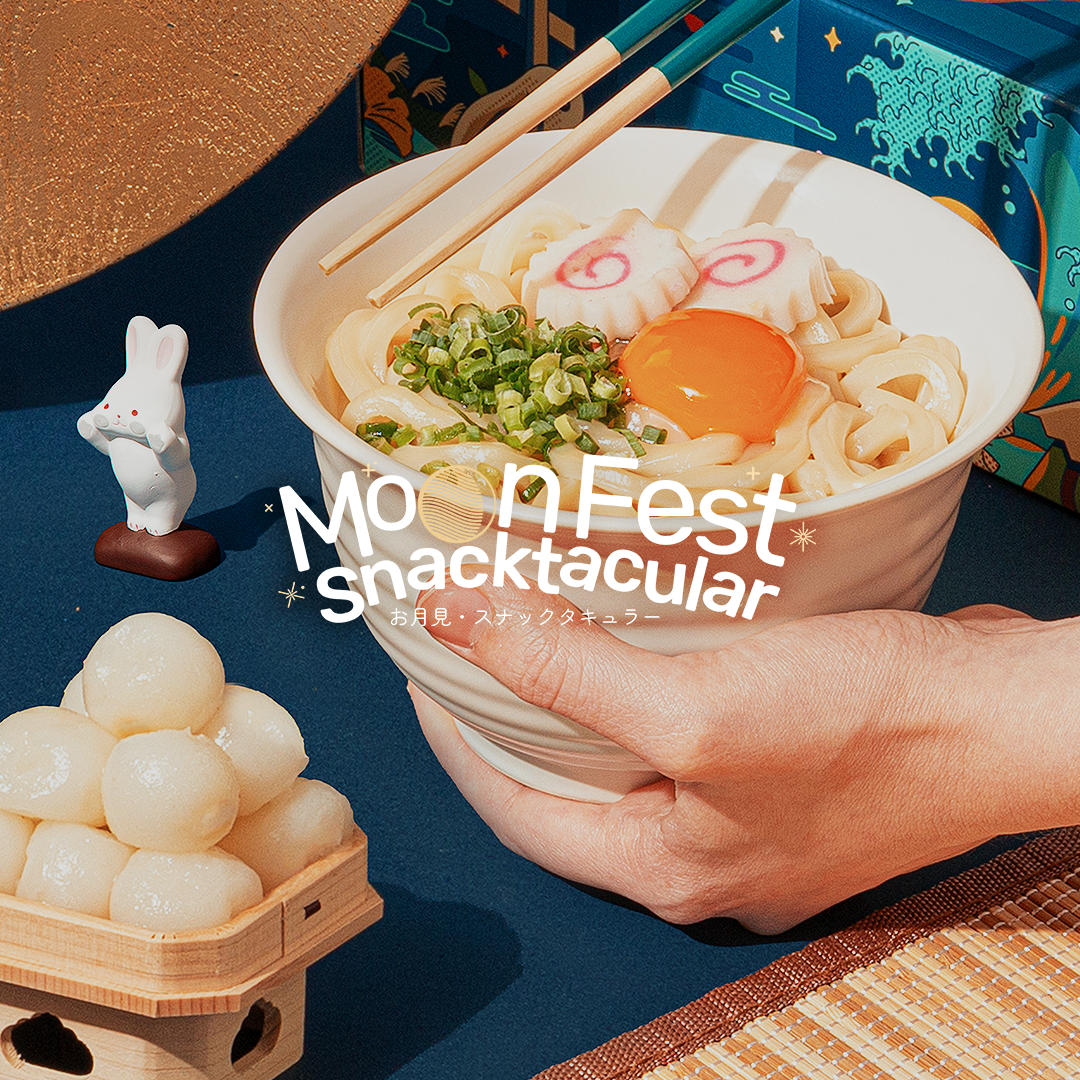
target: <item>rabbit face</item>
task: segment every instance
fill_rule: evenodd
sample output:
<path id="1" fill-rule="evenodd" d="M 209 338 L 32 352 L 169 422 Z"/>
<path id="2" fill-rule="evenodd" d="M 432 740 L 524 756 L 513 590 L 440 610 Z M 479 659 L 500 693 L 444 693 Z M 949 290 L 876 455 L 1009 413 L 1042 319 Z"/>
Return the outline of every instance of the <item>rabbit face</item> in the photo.
<path id="1" fill-rule="evenodd" d="M 181 379 L 187 356 L 187 336 L 180 326 L 170 325 L 159 329 L 147 317 L 137 316 L 129 323 L 127 335 L 127 358 L 125 374 L 112 386 L 104 399 L 93 411 L 93 425 L 107 438 L 122 436 L 141 439 L 152 429 L 165 427 L 183 436 L 185 418 Z"/>
<path id="2" fill-rule="evenodd" d="M 108 399 L 94 410 L 93 421 L 96 427 L 108 438 L 119 436 L 142 438 L 146 433 L 145 422 L 139 419 L 139 410 L 134 407 L 127 408 L 123 405 L 109 403 L 118 401 L 118 394 L 110 394 Z"/>

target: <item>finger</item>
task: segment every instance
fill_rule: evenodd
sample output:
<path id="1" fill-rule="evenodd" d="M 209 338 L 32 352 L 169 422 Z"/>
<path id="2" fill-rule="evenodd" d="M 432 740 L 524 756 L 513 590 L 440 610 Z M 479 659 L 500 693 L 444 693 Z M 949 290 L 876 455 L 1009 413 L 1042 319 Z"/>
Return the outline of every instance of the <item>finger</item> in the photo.
<path id="1" fill-rule="evenodd" d="M 976 627 L 984 627 L 996 630 L 1018 627 L 1029 628 L 1036 621 L 1030 616 L 1016 609 L 1001 605 L 988 603 L 967 606 L 949 613 L 944 617 Z"/>
<path id="2" fill-rule="evenodd" d="M 591 886 L 617 891 L 635 899 L 648 875 L 642 863 L 654 863 L 650 838 L 656 834 L 652 822 L 669 811 L 673 803 L 673 784 L 665 782 L 634 791 L 613 805 L 578 802 L 542 793 L 516 782 L 482 760 L 462 739 L 452 715 L 410 683 L 409 689 L 423 732 L 442 767 L 467 800 L 505 846 L 516 853 L 561 876 Z"/>
<path id="3" fill-rule="evenodd" d="M 680 768 L 696 735 L 717 721 L 705 715 L 704 696 L 693 691 L 693 682 L 701 680 L 701 654 L 672 657 L 656 654 L 625 643 L 595 623 L 583 619 L 580 611 L 564 600 L 555 601 L 538 590 L 485 586 L 477 588 L 450 587 L 425 593 L 416 604 L 430 633 L 463 657 L 489 672 L 523 700 L 559 713 L 616 742 L 667 775 Z M 724 678 L 722 671 L 709 674 L 715 691 Z M 488 607 L 488 619 L 477 621 L 477 608 Z M 434 617 L 438 608 L 444 618 Z"/>

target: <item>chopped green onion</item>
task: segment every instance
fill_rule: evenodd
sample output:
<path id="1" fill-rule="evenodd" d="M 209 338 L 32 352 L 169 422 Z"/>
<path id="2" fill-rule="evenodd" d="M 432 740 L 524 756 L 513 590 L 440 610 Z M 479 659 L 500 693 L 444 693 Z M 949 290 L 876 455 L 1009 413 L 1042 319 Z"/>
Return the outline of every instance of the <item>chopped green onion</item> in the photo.
<path id="1" fill-rule="evenodd" d="M 477 471 L 487 479 L 494 491 L 498 491 L 502 481 L 502 474 L 499 469 L 487 462 L 479 462 L 476 467 Z"/>
<path id="2" fill-rule="evenodd" d="M 558 353 L 548 352 L 535 359 L 531 364 L 528 370 L 528 377 L 531 382 L 540 382 L 559 367 Z"/>
<path id="3" fill-rule="evenodd" d="M 463 422 L 459 422 L 439 429 L 435 432 L 434 443 L 441 443 L 453 441 L 465 432 L 467 425 Z"/>
<path id="4" fill-rule="evenodd" d="M 406 424 L 398 429 L 390 438 L 391 444 L 396 448 L 406 445 L 411 442 L 416 438 L 418 434 L 411 424 Z"/>
<path id="5" fill-rule="evenodd" d="M 579 419 L 586 420 L 601 420 L 605 418 L 608 410 L 608 406 L 606 402 L 580 402 L 577 407 L 577 414 Z"/>
<path id="6" fill-rule="evenodd" d="M 462 423 L 425 426 L 418 432 L 409 425 L 371 432 L 368 440 L 384 439 L 391 447 L 412 442 L 427 446 L 453 441 L 495 440 L 542 460 L 549 460 L 550 449 L 571 442 L 591 453 L 600 450 L 595 440 L 579 430 L 579 423 L 597 420 L 614 429 L 624 425 L 625 382 L 600 330 L 579 323 L 556 329 L 545 318 L 530 327 L 525 309 L 516 303 L 493 312 L 473 303 L 459 304 L 448 313 L 442 304 L 431 302 L 414 307 L 409 317 L 423 316 L 407 341 L 395 347 L 392 368 L 401 385 L 417 393 L 428 389 L 454 406 Z"/>
<path id="7" fill-rule="evenodd" d="M 438 311 L 443 318 L 447 317 L 444 306 L 436 302 L 428 302 L 417 306 L 409 311 L 408 315 L 410 319 L 414 318 L 421 312 L 427 310 L 433 310 Z"/>
<path id="8" fill-rule="evenodd" d="M 496 387 L 496 405 L 499 410 L 521 405 L 525 400 L 522 394 L 511 386 L 501 390 Z"/>
<path id="9" fill-rule="evenodd" d="M 653 425 L 644 425 L 641 435 L 642 442 L 658 445 L 663 444 L 666 440 L 668 430 L 659 428 Z"/>
<path id="10" fill-rule="evenodd" d="M 541 477 L 536 477 L 523 489 L 519 490 L 519 494 L 523 502 L 527 503 L 533 501 L 545 485 L 545 480 Z"/>
<path id="11" fill-rule="evenodd" d="M 475 322 L 480 321 L 483 315 L 483 309 L 472 302 L 459 304 L 455 307 L 451 313 L 450 318 L 451 322 L 466 320 Z"/>
<path id="12" fill-rule="evenodd" d="M 566 442 L 573 442 L 578 438 L 579 432 L 571 419 L 567 414 L 563 413 L 558 415 L 554 421 L 554 425 L 560 437 Z"/>
<path id="13" fill-rule="evenodd" d="M 391 420 L 385 421 L 375 421 L 359 425 L 356 433 L 363 438 L 376 438 L 390 439 L 398 429 L 397 423 Z"/>
<path id="14" fill-rule="evenodd" d="M 440 459 L 438 460 L 432 460 L 424 464 L 420 467 L 420 471 L 425 474 L 430 475 L 434 473 L 440 469 L 449 467 L 449 462 Z"/>
<path id="15" fill-rule="evenodd" d="M 586 432 L 582 432 L 580 436 L 574 443 L 586 454 L 595 454 L 599 449 L 598 443 Z"/>
<path id="16" fill-rule="evenodd" d="M 498 415 L 503 422 L 503 426 L 506 433 L 524 430 L 525 422 L 522 416 L 521 407 L 517 405 L 512 405 L 498 411 Z"/>
<path id="17" fill-rule="evenodd" d="M 560 369 L 551 373 L 545 381 L 543 391 L 545 397 L 555 406 L 562 405 L 573 393 L 574 388 L 571 382 L 571 378 L 564 370 Z"/>
<path id="18" fill-rule="evenodd" d="M 636 434 L 628 429 L 623 428 L 619 428 L 618 431 L 625 437 L 631 448 L 635 456 L 639 458 L 644 456 L 646 451 Z"/>

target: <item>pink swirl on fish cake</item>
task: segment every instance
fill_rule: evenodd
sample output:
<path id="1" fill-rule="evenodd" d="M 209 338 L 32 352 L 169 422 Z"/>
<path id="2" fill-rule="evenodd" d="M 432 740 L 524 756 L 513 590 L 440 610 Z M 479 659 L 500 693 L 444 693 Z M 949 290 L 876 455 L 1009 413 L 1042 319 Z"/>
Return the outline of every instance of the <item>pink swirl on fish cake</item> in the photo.
<path id="1" fill-rule="evenodd" d="M 562 262 L 555 271 L 555 281 L 568 288 L 579 290 L 596 290 L 615 287 L 625 281 L 631 275 L 631 262 L 629 257 L 617 247 L 619 237 L 599 237 L 577 249 Z"/>
<path id="2" fill-rule="evenodd" d="M 701 271 L 703 278 L 711 284 L 726 288 L 737 288 L 768 276 L 782 264 L 786 256 L 786 245 L 780 241 L 767 238 L 752 238 L 723 244 L 709 252 L 709 257 L 729 249 L 750 247 L 751 251 L 731 252 L 713 260 L 704 266 Z M 745 276 L 738 276 L 738 269 L 734 277 L 719 276 L 721 267 L 732 268 L 734 263 L 741 268 Z M 760 249 L 767 249 L 768 254 Z M 760 268 L 767 261 L 768 265 Z M 753 251 L 755 245 L 759 250 Z"/>

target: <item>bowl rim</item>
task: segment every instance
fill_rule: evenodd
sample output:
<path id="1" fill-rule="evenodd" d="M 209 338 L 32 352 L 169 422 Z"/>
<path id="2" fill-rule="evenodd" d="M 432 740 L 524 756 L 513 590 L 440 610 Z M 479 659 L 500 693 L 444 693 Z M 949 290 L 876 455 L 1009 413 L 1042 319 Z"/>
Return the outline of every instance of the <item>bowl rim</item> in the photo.
<path id="1" fill-rule="evenodd" d="M 362 186 L 403 169 L 416 175 L 402 178 L 411 185 L 454 149 L 423 154 L 355 183 L 314 210 L 289 232 L 269 261 L 259 281 L 253 305 L 253 325 L 256 350 L 265 373 L 284 403 L 317 437 L 360 466 L 361 471 L 401 477 L 417 492 L 429 477 L 378 452 L 343 425 L 320 403 L 289 361 L 277 317 L 293 271 L 294 249 L 305 247 L 307 234 L 341 205 L 353 202 Z M 997 244 L 973 230 L 972 241 L 985 243 L 985 258 L 1001 261 L 1003 271 L 1016 277 L 1018 299 L 1023 310 L 1014 320 L 1021 335 L 1028 335 L 1033 364 L 1028 378 L 1019 361 L 996 403 L 955 439 L 923 461 L 889 477 L 842 494 L 798 504 L 791 516 L 803 519 L 820 518 L 845 511 L 864 502 L 889 500 L 956 468 L 967 468 L 975 455 L 996 436 L 1021 409 L 1037 380 L 1046 338 L 1040 307 L 1020 273 Z M 800 148 L 762 140 L 692 129 L 627 127 L 612 138 L 697 138 L 703 146 L 722 141 L 767 147 L 790 154 Z M 859 176 L 862 183 L 904 192 L 902 197 L 922 204 L 933 213 L 953 214 L 927 195 L 888 176 L 844 159 L 819 155 L 844 172 Z M 590 533 L 639 534 L 636 516 L 604 515 L 594 508 L 589 525 Z M 513 521 L 539 527 L 545 522 L 545 507 L 513 502 Z M 715 531 L 717 525 L 698 515 L 664 518 L 667 529 L 689 526 L 693 533 Z M 532 132 L 520 138 L 536 142 L 539 150 L 565 136 L 566 132 Z M 576 529 L 577 510 L 560 508 L 556 516 L 556 530 Z M 723 515 L 752 528 L 760 521 L 763 510 L 747 510 Z"/>

